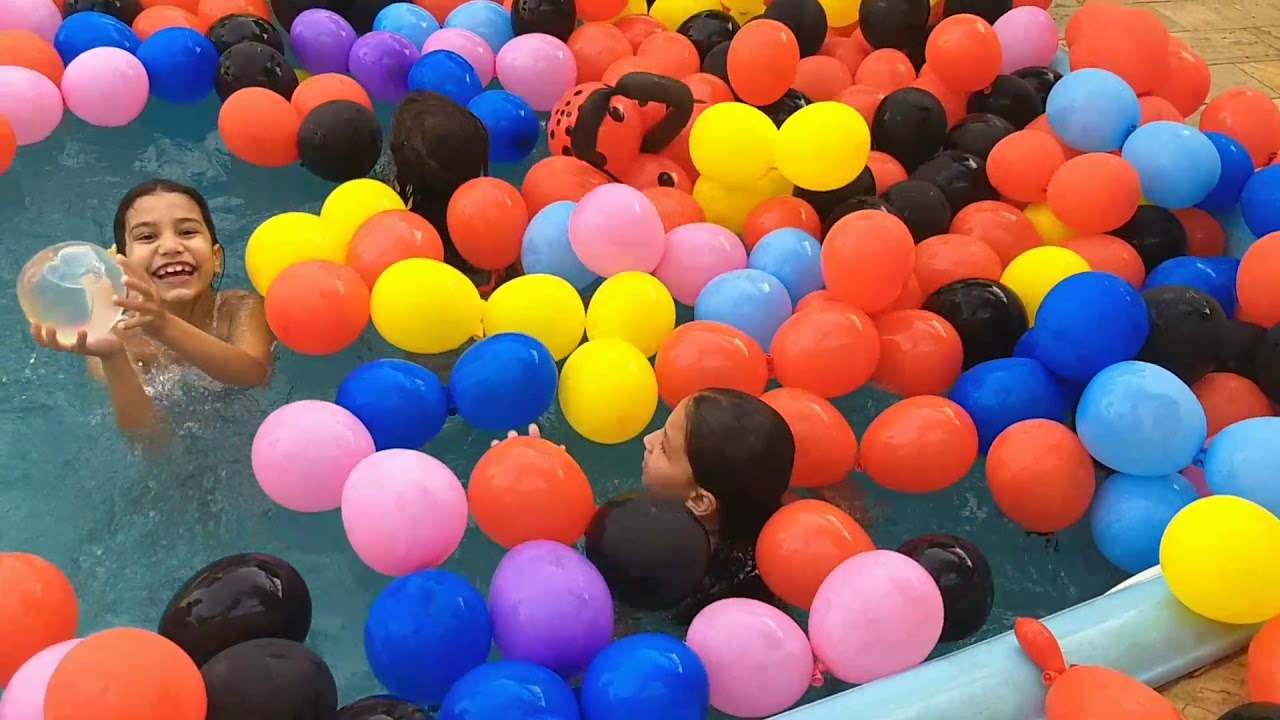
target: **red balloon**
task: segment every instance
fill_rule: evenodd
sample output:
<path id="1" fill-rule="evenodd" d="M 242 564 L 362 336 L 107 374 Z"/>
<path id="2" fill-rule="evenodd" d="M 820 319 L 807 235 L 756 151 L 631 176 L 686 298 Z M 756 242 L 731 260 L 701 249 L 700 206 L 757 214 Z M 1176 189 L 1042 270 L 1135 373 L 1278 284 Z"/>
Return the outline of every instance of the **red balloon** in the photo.
<path id="1" fill-rule="evenodd" d="M 756 341 L 736 328 L 710 321 L 693 321 L 679 326 L 662 344 L 655 359 L 655 370 L 660 398 L 672 409 L 683 399 L 701 391 L 714 388 L 736 389 L 757 396 L 764 392 L 769 376 L 769 365 L 765 354 Z"/>
<path id="2" fill-rule="evenodd" d="M 582 537 L 595 512 L 594 494 L 585 473 L 574 459 L 562 448 L 539 437 L 513 437 L 499 443 L 487 451 L 475 465 L 467 489 L 468 502 L 477 527 L 496 543 L 507 549 L 531 540 L 550 540 L 571 546 Z"/>
<path id="3" fill-rule="evenodd" d="M 359 273 L 368 288 L 372 288 L 383 271 L 400 260 L 412 258 L 427 258 L 443 262 L 443 245 L 439 234 L 429 221 L 413 212 L 400 210 L 379 213 L 360 225 L 348 246 L 346 263 Z"/>
<path id="4" fill-rule="evenodd" d="M 265 297 L 265 312 L 268 325 L 281 343 L 293 351 L 307 355 L 326 355 L 336 353 L 348 347 L 357 340 L 367 326 L 370 315 L 370 291 L 358 273 L 350 267 L 326 261 L 315 260 L 298 263 L 284 270 L 272 283 Z"/>
<path id="5" fill-rule="evenodd" d="M 807 390 L 784 387 L 771 390 L 761 398 L 781 414 L 791 429 L 795 442 L 795 457 L 790 484 L 792 488 L 817 488 L 829 486 L 845 479 L 855 468 L 858 452 L 856 437 L 847 420 L 829 401 Z"/>
<path id="6" fill-rule="evenodd" d="M 872 421 L 863 436 L 861 459 L 863 470 L 873 481 L 885 488 L 899 492 L 917 494 L 939 491 L 959 482 L 973 467 L 978 455 L 978 435 L 974 422 L 961 406 L 943 397 L 923 395 L 904 399 L 888 408 Z"/>
<path id="7" fill-rule="evenodd" d="M 766 200 L 755 207 L 747 216 L 743 233 L 743 240 L 748 251 L 754 248 L 761 238 L 773 231 L 784 227 L 800 229 L 816 239 L 821 238 L 821 225 L 819 217 L 811 205 L 802 199 L 787 195 Z"/>
<path id="8" fill-rule="evenodd" d="M 659 187 L 674 188 L 688 193 L 692 192 L 693 184 L 688 174 L 673 160 L 665 156 L 654 154 L 640 154 L 637 159 L 619 178 L 624 183 L 641 190 Z"/>
<path id="9" fill-rule="evenodd" d="M 884 313 L 875 319 L 881 338 L 881 358 L 872 379 L 875 384 L 891 392 L 904 397 L 919 395 L 944 395 L 951 387 L 962 371 L 963 349 L 959 335 L 951 324 L 939 315 L 921 309 L 908 309 Z"/>
<path id="10" fill-rule="evenodd" d="M 1235 139 L 1245 147 L 1257 167 L 1268 165 L 1280 150 L 1280 109 L 1265 94 L 1255 89 L 1242 87 L 1227 90 L 1211 100 L 1202 113 L 1198 129 L 1204 132 L 1217 132 Z"/>
<path id="11" fill-rule="evenodd" d="M 481 177 L 470 180 L 457 189 L 449 200 L 447 212 L 447 223 L 449 234 L 457 250 L 467 262 L 482 270 L 499 270 L 509 267 L 519 260 L 523 235 L 529 220 L 529 210 L 519 191 L 504 180 L 488 177 Z"/>
<path id="12" fill-rule="evenodd" d="M 772 19 L 759 19 L 744 26 L 731 40 L 727 61 L 727 72 L 731 87 L 744 102 L 758 106 L 766 105 L 780 99 L 795 81 L 800 55 L 798 43 L 791 29 L 782 23 Z"/>
<path id="13" fill-rule="evenodd" d="M 945 18 L 930 33 L 925 50 L 926 61 L 948 87 L 965 92 L 974 92 L 989 86 L 1000 73 L 1002 53 L 999 39 L 991 25 L 977 15 L 959 14 Z"/>
<path id="14" fill-rule="evenodd" d="M 590 190 L 610 182 L 609 178 L 596 168 L 576 158 L 553 155 L 542 159 L 533 165 L 526 174 L 521 184 L 521 193 L 531 216 L 554 202 L 563 201 L 577 202 Z"/>
<path id="15" fill-rule="evenodd" d="M 1139 94 L 1145 94 L 1154 88 L 1162 76 L 1167 74 L 1169 35 L 1162 20 L 1153 12 L 1140 8 L 1123 7 L 1116 11 L 1107 21 L 1089 25 L 1074 44 L 1069 45 L 1071 69 L 1098 68 L 1112 72 L 1123 79 Z"/>
<path id="16" fill-rule="evenodd" d="M 876 210 L 861 210 L 841 218 L 829 231 L 822 246 L 821 263 L 824 281 L 834 296 L 868 313 L 875 313 L 889 306 L 901 292 L 912 272 L 915 258 L 915 242 L 905 224 L 896 216 Z"/>
<path id="17" fill-rule="evenodd" d="M 880 338 L 870 317 L 855 308 L 827 306 L 805 310 L 794 315 L 781 325 L 774 337 L 771 346 L 774 375 L 782 386 L 806 389 L 828 399 L 849 394 L 868 382 L 874 372 L 880 356 Z"/>
<path id="18" fill-rule="evenodd" d="M 1180 39 L 1171 35 L 1168 41 L 1165 59 L 1165 71 L 1157 79 L 1151 90 L 1152 94 L 1168 101 L 1184 119 L 1198 110 L 1208 97 L 1212 81 L 1209 69 L 1205 61 L 1195 53 Z"/>

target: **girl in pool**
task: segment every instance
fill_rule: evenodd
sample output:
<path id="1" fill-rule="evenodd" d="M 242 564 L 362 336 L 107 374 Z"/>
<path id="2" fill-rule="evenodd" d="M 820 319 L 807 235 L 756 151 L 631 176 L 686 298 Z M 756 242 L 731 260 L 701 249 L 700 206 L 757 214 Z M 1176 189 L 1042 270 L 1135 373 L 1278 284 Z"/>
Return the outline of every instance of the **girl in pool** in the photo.
<path id="1" fill-rule="evenodd" d="M 130 436 L 143 436 L 156 426 L 156 412 L 140 375 L 158 366 L 179 363 L 194 366 L 217 382 L 242 388 L 267 384 L 274 364 L 274 340 L 266 322 L 261 297 L 243 290 L 219 291 L 216 286 L 223 270 L 224 256 L 206 200 L 196 190 L 168 180 L 151 180 L 132 188 L 121 200 L 114 219 L 114 251 L 124 272 L 128 296 L 113 299 L 126 312 L 111 334 L 89 339 L 83 331 L 70 344 L 59 341 L 53 328 L 32 324 L 32 338 L 42 347 L 86 356 L 90 373 L 108 388 L 118 426 Z"/>

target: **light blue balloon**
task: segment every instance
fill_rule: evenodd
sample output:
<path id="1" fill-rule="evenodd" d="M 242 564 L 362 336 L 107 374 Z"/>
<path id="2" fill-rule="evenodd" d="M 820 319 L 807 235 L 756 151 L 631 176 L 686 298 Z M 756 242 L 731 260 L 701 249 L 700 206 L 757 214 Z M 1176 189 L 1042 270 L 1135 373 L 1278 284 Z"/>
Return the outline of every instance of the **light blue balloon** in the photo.
<path id="1" fill-rule="evenodd" d="M 1131 133 L 1138 128 L 1141 120 L 1141 109 L 1137 96 L 1127 82 L 1115 74 L 1096 68 L 1084 68 L 1066 75 L 1055 84 L 1046 101 L 1046 113 L 1049 124 L 1055 135 L 1070 147 L 1083 152 L 1109 152 L 1121 148 Z"/>
<path id="2" fill-rule="evenodd" d="M 546 206 L 533 217 L 527 226 L 523 237 L 521 256 L 522 266 L 526 274 L 548 274 L 563 278 L 581 292 L 597 279 L 597 275 L 585 267 L 573 251 L 569 239 L 569 228 L 570 218 L 577 204 L 571 201 L 558 201 Z"/>
<path id="3" fill-rule="evenodd" d="M 1049 67 L 1064 76 L 1071 72 L 1069 61 L 1069 52 L 1064 48 L 1059 48 Z"/>
<path id="4" fill-rule="evenodd" d="M 775 333 L 783 322 L 792 315 L 793 307 L 788 291 L 780 280 L 768 273 L 758 269 L 746 268 L 722 274 L 711 280 L 698 295 L 694 308 L 694 319 L 718 322 L 737 328 L 757 341 L 762 348 L 768 349 Z"/>
<path id="5" fill-rule="evenodd" d="M 1258 239 L 1249 228 L 1243 218 L 1241 208 L 1237 205 L 1225 211 L 1215 213 L 1214 216 L 1226 235 L 1226 249 L 1229 256 L 1236 258 L 1242 258 L 1244 254 Z"/>
<path id="6" fill-rule="evenodd" d="M 1203 446 L 1207 433 L 1207 420 L 1201 404 L 1188 386 L 1168 370 L 1142 361 L 1124 361 L 1105 368 L 1090 381 L 1081 397 L 1076 415 L 1077 433 L 1088 452 L 1102 464 L 1118 472 L 1143 476 L 1160 476 L 1172 474 L 1190 465 Z"/>
<path id="7" fill-rule="evenodd" d="M 1259 417 L 1240 421 L 1221 430 L 1210 443 L 1205 455 L 1204 468 L 1206 484 L 1214 494 L 1238 496 L 1259 504 L 1274 514 L 1280 512 L 1280 417 Z"/>
<path id="8" fill-rule="evenodd" d="M 797 304 L 805 296 L 825 287 L 821 266 L 821 245 L 810 234 L 795 228 L 780 228 L 764 235 L 752 250 L 749 257 L 749 267 L 766 272 L 778 279 L 786 288 L 793 304 Z"/>
<path id="9" fill-rule="evenodd" d="M 503 6 L 488 0 L 471 0 L 457 7 L 447 17 L 443 27 L 468 30 L 485 40 L 496 55 L 514 36 L 510 14 Z"/>
<path id="10" fill-rule="evenodd" d="M 1158 477 L 1147 477 L 1118 473 L 1109 477 L 1100 485 L 1090 508 L 1089 521 L 1094 541 L 1102 555 L 1115 566 L 1134 575 L 1159 564 L 1159 548 L 1164 531 L 1174 516 L 1183 508 L 1198 499 L 1198 493 L 1188 480 L 1177 473 Z"/>
<path id="11" fill-rule="evenodd" d="M 430 12 L 412 3 L 397 2 L 389 5 L 380 11 L 374 19 L 373 30 L 388 32 L 404 37 L 420 50 L 430 36 L 441 28 L 440 24 Z"/>
<path id="12" fill-rule="evenodd" d="M 1141 126 L 1130 135 L 1123 145 L 1122 156 L 1139 174 L 1143 196 L 1152 203 L 1170 209 L 1182 209 L 1191 207 L 1203 201 L 1216 186 L 1222 169 L 1220 156 L 1212 141 L 1198 130 L 1183 123 L 1157 121 Z"/>

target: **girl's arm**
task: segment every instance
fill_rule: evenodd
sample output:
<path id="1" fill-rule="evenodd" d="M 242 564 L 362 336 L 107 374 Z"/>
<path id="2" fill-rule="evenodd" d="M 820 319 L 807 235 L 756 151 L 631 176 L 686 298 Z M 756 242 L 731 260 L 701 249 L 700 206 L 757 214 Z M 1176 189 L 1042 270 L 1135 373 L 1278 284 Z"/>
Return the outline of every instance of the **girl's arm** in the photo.
<path id="1" fill-rule="evenodd" d="M 268 384 L 274 364 L 273 346 L 274 339 L 266 321 L 261 299 L 246 292 L 229 291 L 224 294 L 223 302 L 235 302 L 227 314 L 231 319 L 229 341 L 224 341 L 170 314 L 148 332 L 154 339 L 172 349 L 179 357 L 195 366 L 212 378 L 220 382 L 241 387 L 255 387 Z"/>
<path id="2" fill-rule="evenodd" d="M 102 356 L 86 358 L 90 374 L 107 386 L 117 426 L 129 439 L 138 442 L 150 442 L 156 438 L 157 418 L 153 403 L 143 387 L 140 377 L 127 352 L 122 351 Z"/>

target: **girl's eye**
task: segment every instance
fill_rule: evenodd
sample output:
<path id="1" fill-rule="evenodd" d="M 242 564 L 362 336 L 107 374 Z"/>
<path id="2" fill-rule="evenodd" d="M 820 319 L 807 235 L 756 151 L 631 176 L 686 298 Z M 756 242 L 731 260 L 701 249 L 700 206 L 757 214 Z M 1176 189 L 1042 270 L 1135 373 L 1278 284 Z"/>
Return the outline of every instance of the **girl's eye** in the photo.
<path id="1" fill-rule="evenodd" d="M 191 229 L 184 229 L 180 234 L 185 237 L 189 237 L 194 236 L 199 234 L 197 230 Z"/>
<path id="2" fill-rule="evenodd" d="M 135 237 L 134 241 L 141 243 L 147 243 L 155 241 L 155 236 L 150 234 Z"/>

